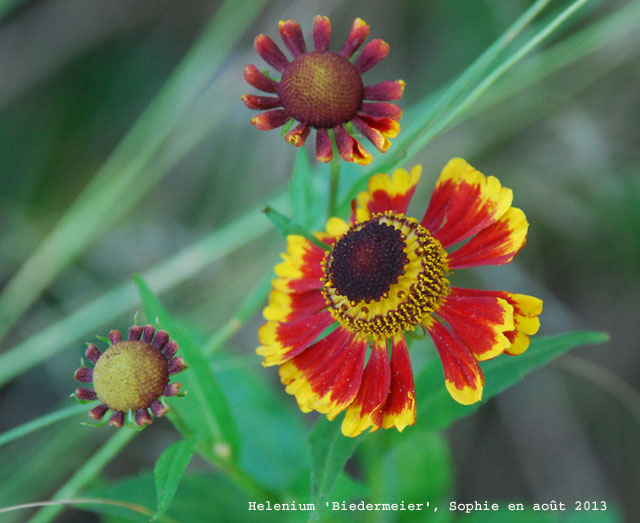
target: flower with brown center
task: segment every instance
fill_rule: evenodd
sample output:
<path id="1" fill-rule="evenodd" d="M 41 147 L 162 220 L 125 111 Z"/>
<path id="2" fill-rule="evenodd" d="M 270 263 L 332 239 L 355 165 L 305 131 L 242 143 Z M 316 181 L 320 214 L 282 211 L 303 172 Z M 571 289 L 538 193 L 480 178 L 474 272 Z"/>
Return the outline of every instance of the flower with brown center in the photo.
<path id="1" fill-rule="evenodd" d="M 405 83 L 401 80 L 387 81 L 364 87 L 361 75 L 387 56 L 390 46 L 381 39 L 374 39 L 367 44 L 354 63 L 349 60 L 369 35 L 369 26 L 359 18 L 354 21 L 349 35 L 338 53 L 329 51 L 331 24 L 326 16 L 315 16 L 313 29 L 314 51 L 308 51 L 300 26 L 295 20 L 288 20 L 279 22 L 279 32 L 286 46 L 294 57 L 290 62 L 272 39 L 263 33 L 256 38 L 255 47 L 259 55 L 269 64 L 283 74 L 278 82 L 251 65 L 245 68 L 244 77 L 253 87 L 276 96 L 243 95 L 242 99 L 249 109 L 266 110 L 251 120 L 258 129 L 267 130 L 279 127 L 295 119 L 299 124 L 285 134 L 285 140 L 296 146 L 303 146 L 313 126 L 316 130 L 316 160 L 328 163 L 332 158 L 332 143 L 329 131 L 333 133 L 340 156 L 346 161 L 364 164 L 371 162 L 372 157 L 349 132 L 345 126 L 350 123 L 375 145 L 380 152 L 386 152 L 390 145 L 389 138 L 394 138 L 400 131 L 399 121 L 403 113 L 398 106 L 387 102 L 402 97 Z"/>
<path id="2" fill-rule="evenodd" d="M 149 410 L 157 417 L 163 416 L 168 410 L 161 397 L 179 395 L 180 383 L 169 383 L 169 376 L 185 370 L 186 366 L 182 357 L 175 357 L 178 347 L 176 341 L 171 341 L 168 333 L 162 330 L 157 331 L 151 324 L 144 327 L 132 326 L 128 332 L 128 339 L 123 341 L 120 331 L 114 330 L 109 333 L 110 347 L 102 354 L 95 344 L 90 344 L 85 352 L 86 357 L 96 366 L 92 369 L 84 366 L 76 370 L 75 379 L 81 382 L 93 384 L 93 389 L 77 388 L 74 395 L 81 401 L 89 401 L 99 399 L 101 403 L 89 412 L 89 417 L 96 421 L 102 420 L 107 411 L 111 409 L 112 414 L 108 422 L 112 426 L 121 427 L 125 421 L 125 415 L 130 414 L 137 426 L 144 426 L 150 424 L 152 420 Z"/>
<path id="3" fill-rule="evenodd" d="M 303 236 L 288 235 L 284 262 L 276 266 L 268 305 L 263 312 L 267 322 L 260 329 L 258 354 L 264 357 L 263 366 L 280 365 L 280 379 L 305 413 L 314 409 L 332 419 L 346 409 L 341 431 L 347 436 L 356 436 L 366 429 L 391 428 L 402 430 L 416 421 L 416 396 L 405 333 L 423 329 L 430 334 L 442 363 L 446 387 L 453 399 L 464 405 L 481 401 L 485 378 L 478 362 L 504 354 L 517 355 L 527 350 L 530 335 L 537 333 L 543 301 L 531 296 L 503 291 L 465 289 L 449 284 L 452 271 L 474 266 L 508 264 L 525 244 L 528 225 L 524 212 L 510 205 L 514 194 L 494 177 L 484 175 L 458 157 L 449 162 L 439 178 L 424 217 L 420 220 L 405 215 L 421 174 L 420 165 L 408 172 L 399 168 L 391 177 L 380 173 L 369 179 L 368 190 L 359 194 L 349 222 L 333 217 L 328 220 L 325 231 L 314 234 L 330 248 L 326 251 Z"/>

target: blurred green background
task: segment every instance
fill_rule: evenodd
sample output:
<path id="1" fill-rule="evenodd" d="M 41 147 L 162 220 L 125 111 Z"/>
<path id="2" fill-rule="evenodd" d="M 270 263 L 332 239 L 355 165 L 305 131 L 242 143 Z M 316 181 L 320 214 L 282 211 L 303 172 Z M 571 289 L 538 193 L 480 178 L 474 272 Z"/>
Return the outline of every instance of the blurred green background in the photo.
<path id="1" fill-rule="evenodd" d="M 256 92 L 241 79 L 245 64 L 264 65 L 252 48 L 254 35 L 265 32 L 277 40 L 277 21 L 288 17 L 299 21 L 308 37 L 314 14 L 327 14 L 333 22 L 332 49 L 339 48 L 355 16 L 371 25 L 371 36 L 391 43 L 390 57 L 364 75 L 367 84 L 400 77 L 406 81 L 403 126 L 411 124 L 412 109 L 431 102 L 532 3 L 520 0 L 400 1 L 236 1 L 223 7 L 231 14 L 212 31 L 207 29 L 221 2 L 43 0 L 0 3 L 0 175 L 0 288 L 8 284 L 38 248 L 42 249 L 18 294 L 5 287 L 3 311 L 24 309 L 0 343 L 0 353 L 16 372 L 0 375 L 0 433 L 72 402 L 66 397 L 76 386 L 72 376 L 86 343 L 114 328 L 126 329 L 141 306 L 130 277 L 140 272 L 166 305 L 200 341 L 223 327 L 227 334 L 213 365 L 234 409 L 255 406 L 238 419 L 240 432 L 265 434 L 266 442 L 245 465 L 276 489 L 298 471 L 292 459 L 314 417 L 301 413 L 279 383 L 274 369 L 262 369 L 254 352 L 261 315 L 253 315 L 237 332 L 231 314 L 271 271 L 286 243 L 259 211 L 267 202 L 286 212 L 288 203 L 280 195 L 289 181 L 296 150 L 284 143 L 278 131 L 260 132 L 248 123 L 254 113 L 243 106 L 239 95 Z M 533 374 L 445 432 L 446 442 L 433 434 L 405 432 L 387 452 L 378 471 L 400 480 L 392 486 L 368 484 L 377 492 L 413 492 L 415 500 L 426 491 L 445 500 L 523 502 L 607 500 L 611 510 L 594 518 L 640 519 L 640 426 L 638 317 L 640 313 L 640 43 L 638 2 L 590 1 L 567 24 L 510 71 L 408 164 L 423 163 L 424 173 L 409 214 L 421 217 L 441 167 L 457 155 L 514 190 L 514 205 L 524 209 L 531 224 L 526 247 L 510 266 L 469 270 L 457 283 L 533 294 L 544 299 L 541 335 L 585 328 L 610 332 L 609 343 L 582 348 Z M 0 507 L 47 499 L 113 431 L 80 427 L 78 416 L 0 448 Z M 148 473 L 161 451 L 178 437 L 169 422 L 161 420 L 144 432 L 111 463 L 93 488 L 127 489 L 113 481 Z M 196 458 L 174 502 L 185 505 L 219 491 L 215 511 L 189 516 L 194 521 L 231 518 L 234 510 L 246 518 L 244 495 L 216 482 L 216 473 Z M 363 445 L 347 470 L 361 480 L 371 448 Z M 69 509 L 59 521 L 93 521 L 91 512 Z M 0 513 L 0 521 L 23 521 L 31 512 Z M 139 504 L 153 507 L 155 496 L 149 479 L 150 491 L 140 493 Z M 87 226 L 64 227 L 63 217 L 73 213 Z M 552 0 L 541 20 L 570 3 Z M 346 168 L 342 180 L 347 187 L 355 168 Z M 194 42 L 199 51 L 182 61 Z M 108 181 L 122 180 L 118 193 Z M 425 348 L 414 343 L 412 358 Z"/>

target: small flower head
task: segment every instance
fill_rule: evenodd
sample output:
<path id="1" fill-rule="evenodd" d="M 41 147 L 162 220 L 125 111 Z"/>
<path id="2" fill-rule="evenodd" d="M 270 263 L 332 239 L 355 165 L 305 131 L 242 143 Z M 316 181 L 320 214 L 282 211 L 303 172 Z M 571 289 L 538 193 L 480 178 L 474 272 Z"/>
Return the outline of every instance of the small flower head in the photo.
<path id="1" fill-rule="evenodd" d="M 251 120 L 261 131 L 277 128 L 292 120 L 299 124 L 285 134 L 285 140 L 296 146 L 304 145 L 312 127 L 316 129 L 316 160 L 328 163 L 332 158 L 332 144 L 329 131 L 333 133 L 340 155 L 344 160 L 364 164 L 370 163 L 372 157 L 349 132 L 344 125 L 351 123 L 382 152 L 386 152 L 390 145 L 389 138 L 394 138 L 400 131 L 399 121 L 403 113 L 397 105 L 385 102 L 401 98 L 404 90 L 404 81 L 387 81 L 364 87 L 361 75 L 387 56 L 390 46 L 381 39 L 374 39 L 367 44 L 354 63 L 349 60 L 368 36 L 370 27 L 361 19 L 356 19 L 347 38 L 339 52 L 329 51 L 331 24 L 327 17 L 315 16 L 313 30 L 314 50 L 308 51 L 300 26 L 295 20 L 288 20 L 279 22 L 279 33 L 294 59 L 290 62 L 272 39 L 263 34 L 256 37 L 255 47 L 259 55 L 269 64 L 283 74 L 278 82 L 251 65 L 245 67 L 244 76 L 249 85 L 276 96 L 243 95 L 242 99 L 249 109 L 267 110 Z"/>
<path id="2" fill-rule="evenodd" d="M 102 354 L 95 344 L 90 344 L 85 352 L 86 356 L 96 367 L 80 367 L 75 374 L 75 380 L 85 383 L 92 383 L 93 388 L 77 388 L 75 394 L 79 400 L 88 401 L 99 399 L 101 403 L 89 412 L 89 417 L 96 421 L 102 420 L 108 410 L 112 413 L 109 419 L 109 424 L 119 428 L 125 423 L 125 416 L 130 415 L 137 426 L 145 426 L 152 422 L 151 412 L 157 417 L 163 416 L 168 410 L 162 400 L 162 396 L 173 396 L 179 393 L 180 383 L 169 383 L 170 375 L 184 371 L 186 366 L 182 358 L 175 355 L 179 347 L 175 341 L 171 341 L 168 332 L 157 330 L 151 324 L 144 327 L 132 326 L 129 330 L 127 340 L 123 340 L 120 331 L 114 330 L 109 333 L 109 348 Z"/>
<path id="3" fill-rule="evenodd" d="M 416 422 L 416 397 L 405 333 L 418 329 L 428 331 L 439 354 L 444 371 L 446 387 L 454 400 L 467 405 L 481 400 L 485 379 L 478 362 L 504 354 L 517 355 L 527 350 L 530 335 L 537 333 L 542 304 L 538 298 L 504 291 L 464 289 L 450 284 L 452 272 L 471 266 L 508 264 L 525 244 L 528 224 L 523 211 L 511 206 L 513 194 L 494 177 L 481 174 L 462 159 L 452 159 L 443 170 L 422 220 L 405 216 L 421 173 L 420 165 L 408 172 L 399 169 L 391 177 L 381 173 L 370 178 L 367 191 L 358 194 L 349 223 L 336 217 L 328 220 L 325 231 L 314 234 L 331 249 L 324 250 L 302 236 L 288 235 L 284 262 L 276 266 L 276 277 L 264 315 L 267 323 L 260 328 L 258 354 L 264 357 L 263 365 L 280 365 L 280 376 L 287 392 L 294 395 L 302 411 L 317 410 L 332 419 L 346 409 L 342 430 L 346 436 L 356 436 L 365 430 L 396 427 L 399 431 Z"/>

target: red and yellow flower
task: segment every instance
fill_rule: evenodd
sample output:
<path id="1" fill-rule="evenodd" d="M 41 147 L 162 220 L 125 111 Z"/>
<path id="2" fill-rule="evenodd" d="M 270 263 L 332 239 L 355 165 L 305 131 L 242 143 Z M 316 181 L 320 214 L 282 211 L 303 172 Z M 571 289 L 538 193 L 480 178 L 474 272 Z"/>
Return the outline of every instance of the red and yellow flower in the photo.
<path id="1" fill-rule="evenodd" d="M 286 141 L 296 146 L 304 145 L 312 127 L 316 129 L 316 160 L 327 163 L 333 158 L 330 130 L 333 134 L 340 156 L 346 161 L 364 164 L 371 162 L 372 157 L 351 134 L 344 124 L 350 123 L 382 152 L 386 152 L 390 145 L 389 138 L 395 138 L 400 130 L 399 121 L 403 113 L 398 106 L 387 102 L 401 98 L 404 90 L 404 81 L 385 81 L 365 87 L 360 76 L 386 57 L 390 48 L 382 39 L 374 39 L 366 45 L 354 63 L 349 60 L 369 35 L 369 26 L 361 19 L 354 20 L 351 30 L 339 52 L 329 51 L 331 21 L 325 16 L 315 16 L 313 30 L 314 50 L 308 52 L 300 25 L 294 20 L 280 21 L 278 26 L 281 37 L 293 57 L 291 62 L 269 36 L 262 34 L 255 38 L 255 50 L 270 65 L 282 73 L 279 81 L 269 77 L 252 64 L 244 69 L 244 79 L 255 88 L 275 96 L 244 95 L 242 99 L 249 109 L 266 110 L 251 120 L 258 129 L 268 130 L 280 127 L 294 119 L 299 124 L 285 134 Z"/>
<path id="2" fill-rule="evenodd" d="M 535 297 L 503 291 L 471 290 L 450 285 L 451 272 L 472 266 L 508 264 L 525 244 L 528 224 L 523 211 L 511 206 L 513 193 L 492 176 L 485 176 L 461 159 L 452 159 L 442 171 L 422 221 L 405 215 L 421 173 L 421 167 L 372 176 L 367 191 L 359 194 L 349 222 L 332 216 L 323 232 L 314 233 L 316 238 L 330 247 L 328 251 L 299 235 L 288 235 L 284 261 L 277 266 L 268 305 L 263 311 L 267 323 L 260 328 L 258 354 L 264 357 L 264 366 L 280 365 L 279 375 L 288 392 L 296 397 L 300 410 L 324 412 L 330 420 L 346 409 L 341 431 L 347 436 L 358 436 L 363 430 L 395 427 L 401 431 L 416 421 L 416 399 L 411 365 L 404 333 L 422 327 L 430 334 L 442 362 L 446 387 L 454 400 L 465 405 L 480 402 L 485 379 L 478 362 L 503 354 L 516 355 L 526 351 L 530 336 L 538 332 L 542 301 Z"/>

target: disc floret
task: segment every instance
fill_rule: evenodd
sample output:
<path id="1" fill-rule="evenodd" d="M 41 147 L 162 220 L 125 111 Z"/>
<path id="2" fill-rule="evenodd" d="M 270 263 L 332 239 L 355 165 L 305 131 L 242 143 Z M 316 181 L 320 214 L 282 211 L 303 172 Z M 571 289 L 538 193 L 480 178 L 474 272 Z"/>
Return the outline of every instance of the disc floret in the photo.
<path id="1" fill-rule="evenodd" d="M 170 383 L 170 375 L 179 373 L 187 368 L 182 357 L 176 356 L 178 346 L 164 330 L 156 330 L 153 325 L 133 326 L 129 329 L 127 339 L 123 341 L 121 331 L 113 330 L 109 333 L 108 340 L 110 345 L 103 354 L 95 344 L 89 344 L 85 352 L 86 357 L 96 366 L 92 368 L 83 366 L 76 371 L 75 379 L 84 383 L 92 383 L 93 388 L 76 388 L 75 396 L 82 401 L 100 400 L 101 403 L 89 412 L 89 417 L 96 421 L 102 420 L 108 410 L 112 413 L 108 421 L 111 426 L 120 427 L 124 424 L 126 417 L 140 427 L 150 424 L 152 420 L 151 413 L 157 417 L 161 417 L 169 410 L 162 398 L 177 395 L 180 391 L 180 383 Z"/>

